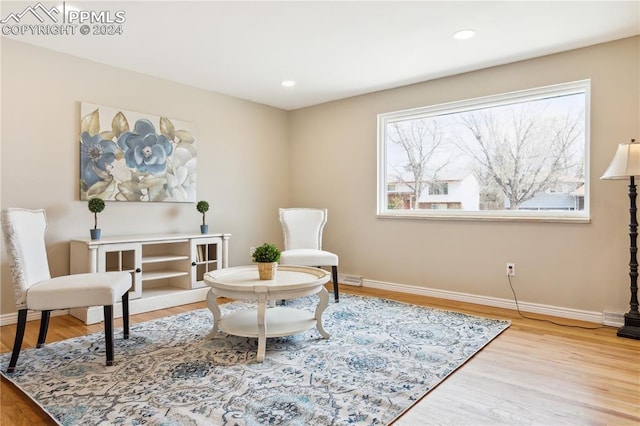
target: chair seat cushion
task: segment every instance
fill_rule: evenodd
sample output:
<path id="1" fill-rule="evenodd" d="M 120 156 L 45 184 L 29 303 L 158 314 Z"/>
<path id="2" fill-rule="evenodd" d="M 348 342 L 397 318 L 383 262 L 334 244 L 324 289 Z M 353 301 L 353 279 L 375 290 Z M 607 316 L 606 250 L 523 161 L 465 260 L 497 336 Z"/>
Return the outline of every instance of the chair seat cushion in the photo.
<path id="1" fill-rule="evenodd" d="M 28 309 L 39 310 L 48 310 L 65 309 L 82 307 L 112 305 L 119 301 L 121 297 L 131 286 L 132 278 L 129 272 L 107 272 L 103 273 L 91 273 L 62 276 L 42 281 L 33 285 L 27 290 L 26 303 Z"/>
<path id="2" fill-rule="evenodd" d="M 321 250 L 309 249 L 293 249 L 291 250 L 286 250 L 281 252 L 280 264 L 300 265 L 305 266 L 338 266 L 338 256 L 333 253 Z"/>

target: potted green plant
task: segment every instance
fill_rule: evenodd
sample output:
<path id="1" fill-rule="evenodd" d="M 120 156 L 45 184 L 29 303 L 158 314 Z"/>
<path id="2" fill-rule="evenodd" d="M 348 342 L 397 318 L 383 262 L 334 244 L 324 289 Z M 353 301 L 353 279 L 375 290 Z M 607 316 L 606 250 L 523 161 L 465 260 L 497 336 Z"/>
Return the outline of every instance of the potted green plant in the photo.
<path id="1" fill-rule="evenodd" d="M 90 230 L 91 240 L 99 240 L 101 236 L 101 230 L 97 226 L 97 214 L 103 211 L 105 207 L 105 201 L 99 198 L 95 197 L 88 200 L 88 208 L 94 215 L 94 228 Z"/>
<path id="2" fill-rule="evenodd" d="M 273 279 L 277 270 L 278 260 L 279 262 L 281 253 L 276 245 L 269 243 L 264 243 L 253 251 L 252 255 L 253 261 L 257 263 L 260 280 L 269 280 Z"/>
<path id="3" fill-rule="evenodd" d="M 196 208 L 198 212 L 202 213 L 202 225 L 200 226 L 202 235 L 203 234 L 207 234 L 208 232 L 208 226 L 206 223 L 206 213 L 209 209 L 209 203 L 206 201 L 202 200 L 197 202 Z"/>

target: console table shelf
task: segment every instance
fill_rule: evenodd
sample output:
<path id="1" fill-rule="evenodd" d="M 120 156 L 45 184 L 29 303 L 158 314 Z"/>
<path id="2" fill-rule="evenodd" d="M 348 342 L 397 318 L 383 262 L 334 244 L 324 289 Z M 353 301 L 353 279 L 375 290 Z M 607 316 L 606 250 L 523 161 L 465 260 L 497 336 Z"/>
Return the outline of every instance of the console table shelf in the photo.
<path id="1" fill-rule="evenodd" d="M 142 258 L 142 262 L 143 264 L 147 263 L 151 263 L 166 262 L 182 260 L 189 259 L 189 256 L 148 256 Z"/>
<path id="2" fill-rule="evenodd" d="M 153 272 L 148 272 L 144 273 L 142 280 L 145 281 L 159 280 L 162 279 L 171 278 L 190 275 L 188 271 L 170 270 L 165 270 L 161 271 Z"/>
<path id="3" fill-rule="evenodd" d="M 132 286 L 130 290 L 130 314 L 139 313 L 206 300 L 204 273 L 228 267 L 228 241 L 231 234 L 162 234 L 154 235 L 107 237 L 99 240 L 75 239 L 70 242 L 70 270 L 72 274 L 89 272 L 120 271 L 130 272 L 132 276 Z M 102 307 L 89 307 L 69 310 L 71 314 L 89 325 L 103 320 Z M 122 315 L 120 303 L 113 309 L 117 317 Z"/>

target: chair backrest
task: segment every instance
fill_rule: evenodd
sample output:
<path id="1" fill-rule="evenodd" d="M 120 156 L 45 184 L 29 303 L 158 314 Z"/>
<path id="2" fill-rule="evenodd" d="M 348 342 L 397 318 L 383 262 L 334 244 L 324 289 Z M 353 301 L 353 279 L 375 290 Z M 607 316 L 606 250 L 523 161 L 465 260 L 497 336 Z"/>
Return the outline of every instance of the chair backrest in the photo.
<path id="1" fill-rule="evenodd" d="M 47 226 L 45 210 L 30 210 L 15 208 L 3 210 L 1 216 L 2 227 L 6 251 L 8 256 L 10 271 L 13 283 L 17 308 L 26 308 L 26 291 L 34 284 L 51 278 L 47 257 L 45 242 L 45 233 Z"/>
<path id="2" fill-rule="evenodd" d="M 280 221 L 282 225 L 284 234 L 284 242 L 285 250 L 298 249 L 322 249 L 322 232 L 327 220 L 327 209 L 295 208 L 283 209 L 282 207 L 279 211 Z"/>

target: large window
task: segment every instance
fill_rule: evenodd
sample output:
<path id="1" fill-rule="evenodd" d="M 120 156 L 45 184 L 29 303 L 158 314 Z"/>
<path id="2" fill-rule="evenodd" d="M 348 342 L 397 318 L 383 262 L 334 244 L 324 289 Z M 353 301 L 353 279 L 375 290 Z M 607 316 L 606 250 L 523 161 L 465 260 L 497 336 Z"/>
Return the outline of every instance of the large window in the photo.
<path id="1" fill-rule="evenodd" d="M 588 213 L 589 80 L 576 82 L 378 115 L 378 212 L 380 216 L 512 218 L 557 219 L 588 219 Z"/>

